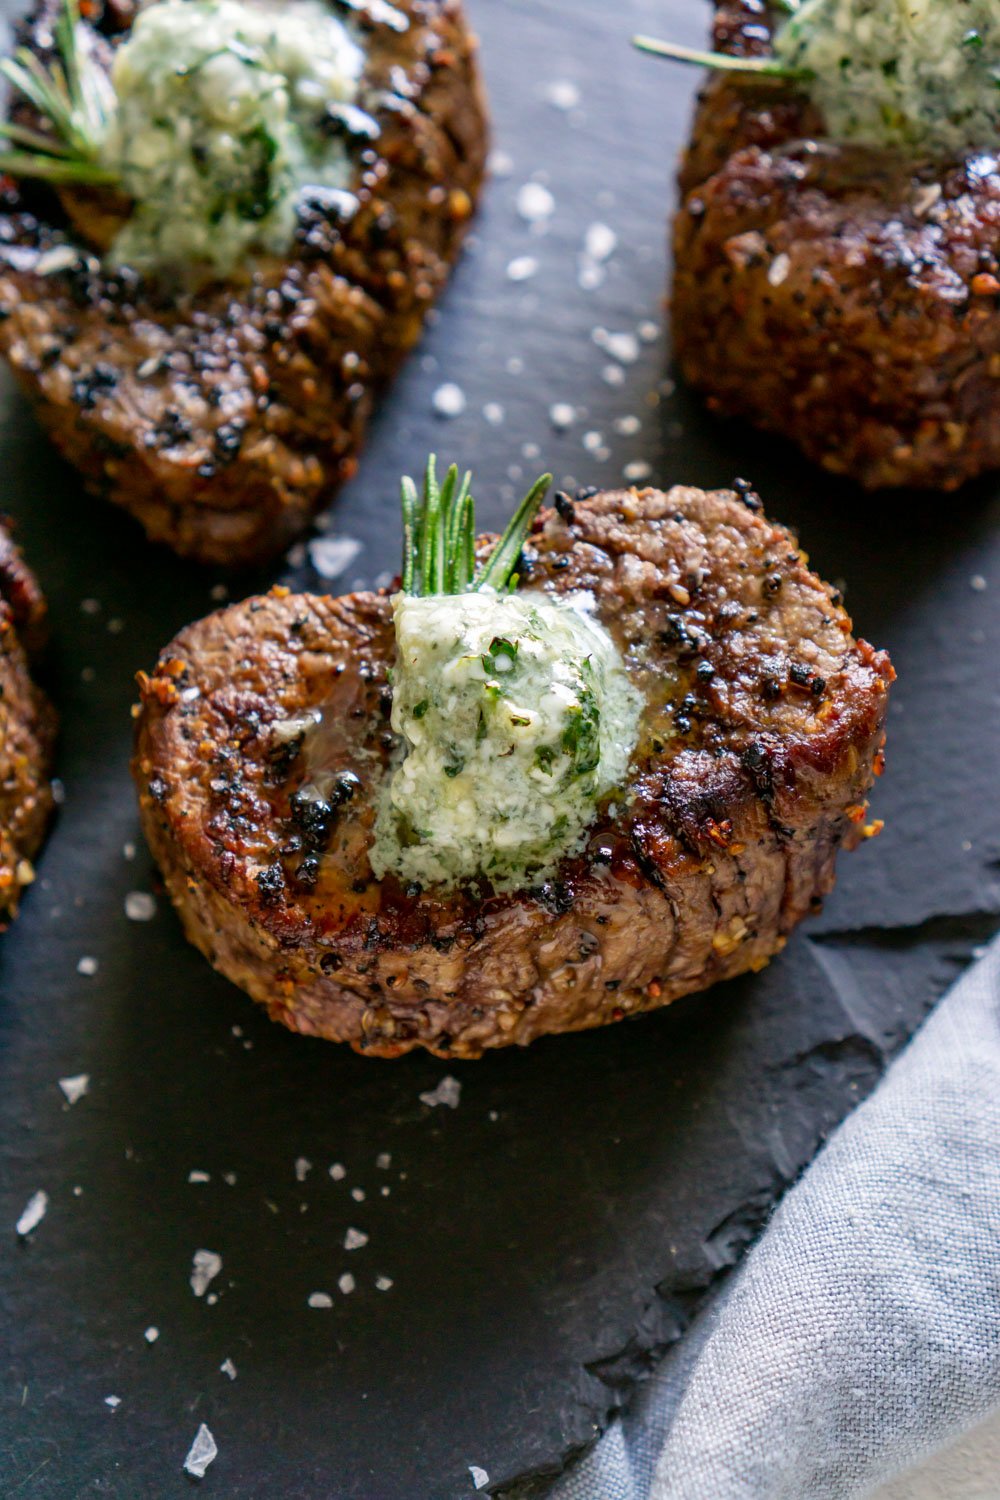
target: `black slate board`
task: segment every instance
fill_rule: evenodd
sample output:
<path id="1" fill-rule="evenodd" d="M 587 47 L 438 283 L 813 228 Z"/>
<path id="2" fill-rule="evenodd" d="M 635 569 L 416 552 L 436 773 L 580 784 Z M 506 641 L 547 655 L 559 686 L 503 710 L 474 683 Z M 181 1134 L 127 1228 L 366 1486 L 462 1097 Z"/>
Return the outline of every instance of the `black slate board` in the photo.
<path id="1" fill-rule="evenodd" d="M 67 798 L 19 923 L 0 942 L 0 1232 L 5 1340 L 0 1413 L 0 1491 L 5 1497 L 180 1496 L 192 1486 L 180 1466 L 201 1420 L 220 1445 L 204 1493 L 257 1500 L 449 1500 L 474 1493 L 469 1464 L 489 1472 L 491 1490 L 558 1468 L 567 1452 L 590 1440 L 656 1349 L 675 1336 L 706 1287 L 741 1254 L 771 1205 L 1000 920 L 999 484 L 984 484 L 949 500 L 862 496 L 742 428 L 719 426 L 670 386 L 662 332 L 630 363 L 615 362 L 592 337 L 662 323 L 664 219 L 693 80 L 628 50 L 633 29 L 698 41 L 706 14 L 680 0 L 473 0 L 503 157 L 472 245 L 436 322 L 384 408 L 357 478 L 334 511 L 332 532 L 363 543 L 337 589 L 396 566 L 396 479 L 432 446 L 476 467 L 486 521 L 544 464 L 580 482 L 615 482 L 626 464 L 647 461 L 657 479 L 714 484 L 748 473 L 830 578 L 845 578 L 859 630 L 892 650 L 900 674 L 890 718 L 889 770 L 872 810 L 887 820 L 886 834 L 844 863 L 837 895 L 768 971 L 640 1022 L 451 1068 L 421 1057 L 386 1065 L 282 1033 L 187 948 L 165 900 L 150 923 L 125 919 L 126 893 L 156 890 L 156 874 L 140 845 L 127 768 L 133 676 L 182 623 L 212 608 L 211 578 L 144 544 L 127 520 L 83 497 L 6 382 L 0 412 L 4 495 L 52 602 L 51 686 L 64 714 L 59 766 Z M 599 287 L 579 286 L 579 250 L 592 223 L 611 225 L 619 241 Z M 556 200 L 545 234 L 534 233 L 515 210 L 519 188 L 535 176 Z M 222 1254 L 215 1306 L 193 1297 L 187 1278 L 197 1248 Z M 462 387 L 468 408 L 449 423 L 433 416 L 432 392 L 447 379 Z M 37 1188 L 49 1193 L 48 1215 L 24 1245 L 12 1226 Z M 448 1072 L 463 1085 L 457 1111 L 419 1101 Z M 86 1072 L 91 1091 L 69 1109 L 56 1080 Z M 553 432 L 548 412 L 559 401 L 580 410 L 568 432 Z M 515 283 L 505 268 L 526 255 L 538 273 Z M 577 87 L 580 104 L 558 109 L 553 84 Z M 307 562 L 284 572 L 291 582 L 318 584 Z M 363 1249 L 342 1249 L 349 1226 L 371 1236 Z M 313 1291 L 332 1294 L 331 1311 L 306 1306 Z M 81 956 L 97 958 L 96 975 L 77 973 Z M 503 406 L 502 424 L 484 418 L 485 403 Z"/>

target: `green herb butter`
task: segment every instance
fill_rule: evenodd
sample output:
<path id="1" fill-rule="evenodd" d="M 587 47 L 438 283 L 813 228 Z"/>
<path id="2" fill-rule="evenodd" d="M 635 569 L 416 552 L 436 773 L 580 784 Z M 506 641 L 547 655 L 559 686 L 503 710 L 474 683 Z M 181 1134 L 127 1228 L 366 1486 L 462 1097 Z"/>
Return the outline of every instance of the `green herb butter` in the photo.
<path id="1" fill-rule="evenodd" d="M 365 56 L 345 26 L 321 0 L 291 0 L 286 4 L 232 0 L 161 0 L 139 11 L 130 35 L 116 54 L 111 77 L 118 103 L 102 153 L 107 164 L 120 174 L 121 187 L 134 201 L 133 212 L 112 246 L 110 260 L 147 272 L 167 267 L 205 267 L 225 277 L 252 252 L 283 254 L 292 245 L 298 195 L 305 184 L 344 189 L 352 172 L 342 136 L 328 128 L 338 105 L 349 107 L 356 96 Z"/>
<path id="2" fill-rule="evenodd" d="M 557 602 L 538 594 L 501 594 L 487 589 L 458 595 L 396 596 L 394 603 L 397 654 L 391 722 L 406 751 L 385 787 L 370 862 L 379 879 L 390 870 L 406 881 L 453 884 L 482 874 L 503 890 L 544 875 L 564 855 L 580 847 L 598 799 L 623 782 L 637 737 L 642 704 L 608 632 L 587 610 L 586 595 Z"/>
<path id="3" fill-rule="evenodd" d="M 1000 9 L 995 0 L 801 0 L 773 34 L 774 59 L 785 68 L 808 73 L 807 89 L 822 112 L 830 135 L 836 139 L 950 152 L 994 146 L 1000 133 Z"/>

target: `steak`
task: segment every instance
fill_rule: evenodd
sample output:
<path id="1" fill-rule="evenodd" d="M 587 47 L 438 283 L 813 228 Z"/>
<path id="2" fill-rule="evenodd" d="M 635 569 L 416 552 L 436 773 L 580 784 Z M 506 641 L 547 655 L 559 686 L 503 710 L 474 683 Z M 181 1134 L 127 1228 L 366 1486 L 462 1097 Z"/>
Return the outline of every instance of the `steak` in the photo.
<path id="1" fill-rule="evenodd" d="M 949 489 L 1000 463 L 1000 185 L 991 156 L 938 162 L 831 142 L 814 107 L 785 84 L 715 76 L 702 94 L 680 174 L 681 205 L 674 223 L 673 333 L 679 368 L 718 413 L 743 415 L 767 430 L 787 435 L 824 467 L 870 487 L 907 485 Z M 756 0 L 727 0 L 716 11 L 715 43 L 718 50 L 752 57 L 770 51 L 770 23 Z"/>
<path id="2" fill-rule="evenodd" d="M 9 186 L 0 203 L 0 348 L 61 452 L 79 469 L 89 489 L 118 503 L 138 519 L 150 537 L 202 562 L 225 565 L 261 563 L 283 548 L 356 467 L 357 451 L 378 391 L 419 336 L 425 315 L 444 285 L 474 207 L 484 168 L 487 127 L 474 50 L 458 0 L 400 0 L 394 5 L 329 0 L 354 17 L 363 32 L 368 58 L 360 101 L 377 126 L 377 138 L 355 142 L 356 180 L 350 193 L 302 195 L 294 250 L 288 260 L 260 259 L 240 284 L 216 284 L 182 297 L 126 271 L 108 274 L 72 225 L 85 225 L 91 244 L 107 239 L 107 219 L 120 206 L 90 189 L 55 195 L 38 185 Z M 87 10 L 99 35 L 96 54 L 107 62 L 135 12 L 131 0 L 96 0 Z M 21 37 L 40 57 L 47 58 L 58 0 L 40 0 Z"/>
<path id="3" fill-rule="evenodd" d="M 483 1050 L 636 1015 L 735 974 L 763 967 L 833 885 L 835 856 L 878 827 L 865 824 L 866 794 L 881 765 L 887 690 L 894 674 L 886 655 L 855 639 L 837 595 L 811 573 L 791 534 L 763 518 L 757 496 L 745 485 L 737 492 L 626 490 L 567 497 L 537 519 L 519 570 L 526 587 L 557 595 L 587 590 L 647 702 L 627 789 L 601 806 L 582 851 L 536 888 L 498 895 L 484 882 L 455 890 L 375 881 L 367 861 L 378 794 L 395 749 L 389 722 L 394 635 L 387 591 L 335 598 L 290 594 L 283 587 L 220 611 L 182 631 L 141 684 L 134 769 L 146 835 L 189 938 L 218 968 L 291 1029 L 348 1043 L 365 1054 L 392 1058 L 420 1045 L 443 1057 L 476 1058 Z"/>
<path id="4" fill-rule="evenodd" d="M 54 802 L 49 777 L 55 731 L 55 716 L 47 700 L 31 679 L 28 662 L 44 641 L 46 606 L 35 579 L 5 528 L 0 524 L 0 931 L 16 913 L 22 889 L 34 880 L 32 861 L 42 842 Z"/>

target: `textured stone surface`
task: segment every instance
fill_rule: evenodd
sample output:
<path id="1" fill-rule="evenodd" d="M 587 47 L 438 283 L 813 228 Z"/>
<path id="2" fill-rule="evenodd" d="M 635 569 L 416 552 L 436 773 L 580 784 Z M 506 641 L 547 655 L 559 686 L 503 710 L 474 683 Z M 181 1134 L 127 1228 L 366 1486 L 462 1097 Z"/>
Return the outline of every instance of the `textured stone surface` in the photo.
<path id="1" fill-rule="evenodd" d="M 184 943 L 166 900 L 151 921 L 128 921 L 124 897 L 156 886 L 149 856 L 122 857 L 138 828 L 127 768 L 133 674 L 184 623 L 205 613 L 218 580 L 144 545 L 124 516 L 85 500 L 5 384 L 0 419 L 5 495 L 53 607 L 52 683 L 65 719 L 59 768 L 68 796 L 17 925 L 0 942 L 0 1133 L 8 1339 L 0 1400 L 0 1490 L 43 1500 L 189 1494 L 181 1465 L 202 1420 L 220 1449 L 204 1484 L 231 1500 L 455 1500 L 475 1493 L 469 1464 L 487 1471 L 491 1487 L 557 1468 L 566 1452 L 586 1441 L 758 1229 L 770 1206 L 1000 919 L 997 663 L 1000 646 L 1000 487 L 985 485 L 944 502 L 866 497 L 820 474 L 779 443 L 710 420 L 691 397 L 646 398 L 666 375 L 664 342 L 594 340 L 662 321 L 666 205 L 692 80 L 628 50 L 631 31 L 663 29 L 693 44 L 707 15 L 685 3 L 480 0 L 473 6 L 508 174 L 495 177 L 473 245 L 422 347 L 396 385 L 331 529 L 363 544 L 333 589 L 373 580 L 397 564 L 396 482 L 431 447 L 477 467 L 482 521 L 498 520 L 512 491 L 544 465 L 581 483 L 617 480 L 626 464 L 649 463 L 657 480 L 715 485 L 748 474 L 775 515 L 798 526 L 816 567 L 849 583 L 847 602 L 862 633 L 891 650 L 899 672 L 890 719 L 889 764 L 872 811 L 888 821 L 884 835 L 845 861 L 835 897 L 770 969 L 644 1021 L 455 1067 L 426 1058 L 379 1065 L 273 1028 Z M 517 210 L 523 187 L 539 171 L 556 203 L 542 235 Z M 35 1190 L 49 1193 L 48 1214 L 26 1244 L 16 1245 L 12 1225 Z M 187 1281 L 199 1247 L 221 1255 L 224 1266 L 202 1299 Z M 609 260 L 578 259 L 593 224 L 613 227 L 619 242 Z M 449 381 L 467 397 L 451 420 L 434 416 L 433 392 Z M 462 1083 L 457 1109 L 421 1103 L 451 1073 Z M 69 1111 L 57 1080 L 85 1072 L 90 1092 Z M 549 102 L 555 84 L 580 90 L 568 111 Z M 570 403 L 577 420 L 557 433 L 548 412 Z M 537 273 L 512 281 L 507 265 L 528 255 Z M 287 580 L 315 587 L 319 578 L 304 562 Z M 346 1253 L 348 1228 L 369 1242 Z"/>

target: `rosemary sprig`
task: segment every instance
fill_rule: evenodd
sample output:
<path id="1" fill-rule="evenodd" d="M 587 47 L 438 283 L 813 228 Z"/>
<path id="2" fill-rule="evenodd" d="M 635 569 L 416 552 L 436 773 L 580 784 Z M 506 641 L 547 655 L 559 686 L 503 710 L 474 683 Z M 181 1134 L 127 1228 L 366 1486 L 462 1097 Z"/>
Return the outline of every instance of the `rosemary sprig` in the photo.
<path id="1" fill-rule="evenodd" d="M 0 135 L 20 150 L 0 151 L 0 171 L 15 177 L 30 177 L 62 184 L 117 185 L 118 175 L 101 164 L 101 149 L 117 102 L 109 77 L 93 60 L 82 37 L 78 0 L 63 0 L 53 31 L 57 56 L 46 67 L 28 47 L 19 47 L 12 57 L 0 59 L 0 75 L 37 110 L 48 129 L 46 134 L 12 122 L 0 125 Z"/>
<path id="2" fill-rule="evenodd" d="M 519 506 L 477 578 L 475 554 L 475 505 L 471 490 L 471 472 L 467 471 L 460 481 L 457 466 L 451 465 L 442 483 L 438 482 L 436 456 L 429 456 L 421 492 L 409 475 L 401 480 L 401 502 L 403 525 L 402 592 L 419 596 L 462 593 L 488 587 L 500 592 L 515 590 L 518 580 L 515 571 L 525 537 L 553 479 L 549 473 L 538 478 Z"/>
<path id="3" fill-rule="evenodd" d="M 789 81 L 807 81 L 815 77 L 811 70 L 787 67 L 771 57 L 746 57 L 697 49 L 641 35 L 632 38 L 633 45 L 640 51 L 680 62 L 761 79 L 773 79 Z"/>

